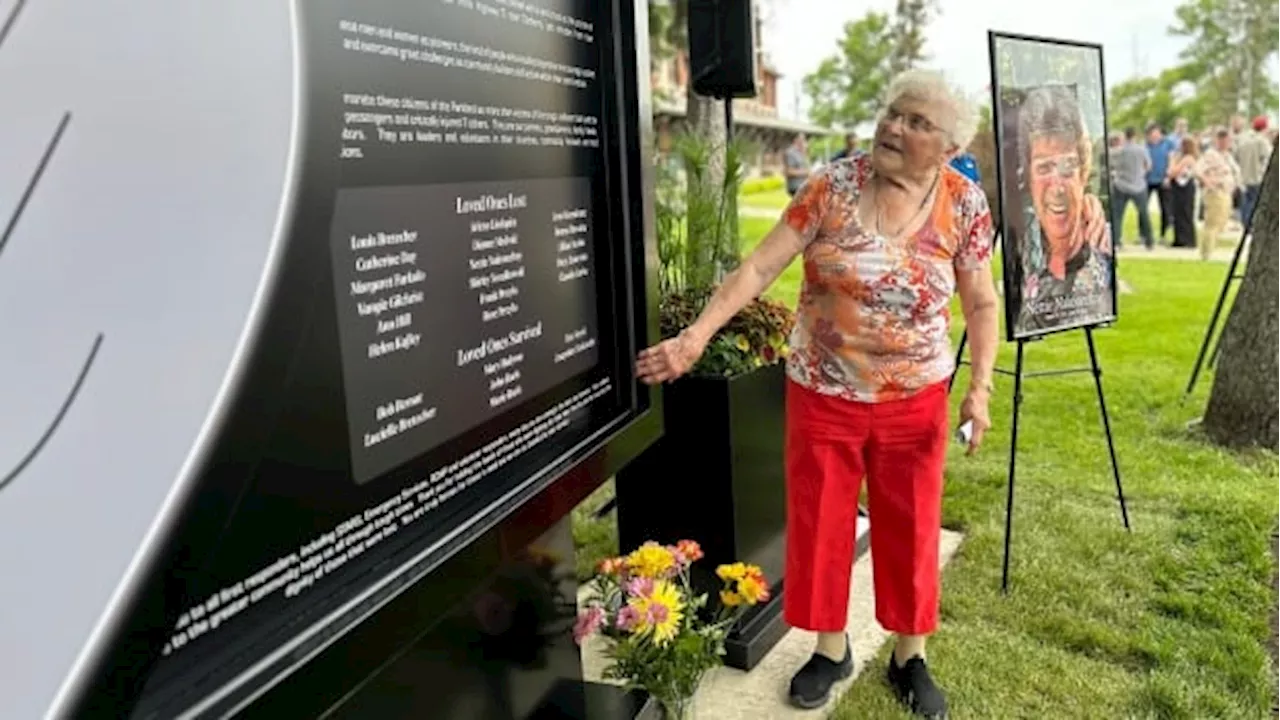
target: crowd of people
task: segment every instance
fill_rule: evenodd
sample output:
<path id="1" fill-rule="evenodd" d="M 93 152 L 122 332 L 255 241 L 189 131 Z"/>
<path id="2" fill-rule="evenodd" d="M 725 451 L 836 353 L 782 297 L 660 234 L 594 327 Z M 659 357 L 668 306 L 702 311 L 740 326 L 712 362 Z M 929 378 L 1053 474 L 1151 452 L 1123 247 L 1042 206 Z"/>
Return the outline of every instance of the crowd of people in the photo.
<path id="1" fill-rule="evenodd" d="M 1141 242 L 1148 250 L 1167 240 L 1172 231 L 1171 247 L 1198 248 L 1201 257 L 1207 260 L 1233 220 L 1247 228 L 1258 198 L 1269 157 L 1277 141 L 1277 131 L 1263 115 L 1249 121 L 1237 114 L 1228 125 L 1191 132 L 1185 119 L 1178 119 L 1169 133 L 1156 122 L 1148 125 L 1142 138 L 1133 126 L 1109 138 L 1112 197 L 1112 231 L 1115 247 L 1123 246 L 1123 219 L 1129 205 L 1135 205 Z M 1157 235 L 1150 215 L 1153 197 L 1158 202 L 1159 230 Z"/>
<path id="2" fill-rule="evenodd" d="M 1249 120 L 1237 114 L 1227 124 L 1192 132 L 1186 119 L 1177 119 L 1170 130 L 1151 122 L 1140 136 L 1137 127 L 1113 132 L 1109 140 L 1112 242 L 1117 249 L 1124 247 L 1123 220 L 1130 204 L 1137 211 L 1139 240 L 1148 251 L 1162 243 L 1174 248 L 1198 249 L 1202 258 L 1209 259 L 1218 241 L 1236 224 L 1247 229 L 1257 200 L 1270 155 L 1277 142 L 1277 130 L 1264 115 Z M 785 170 L 788 192 L 794 194 L 819 164 L 810 159 L 803 137 L 799 135 L 785 153 Z M 951 159 L 952 167 L 976 182 L 981 182 L 973 153 L 962 151 Z M 859 152 L 857 138 L 851 134 L 845 137 L 845 146 L 831 158 L 831 163 Z M 1158 220 L 1153 220 L 1152 211 L 1158 212 Z"/>

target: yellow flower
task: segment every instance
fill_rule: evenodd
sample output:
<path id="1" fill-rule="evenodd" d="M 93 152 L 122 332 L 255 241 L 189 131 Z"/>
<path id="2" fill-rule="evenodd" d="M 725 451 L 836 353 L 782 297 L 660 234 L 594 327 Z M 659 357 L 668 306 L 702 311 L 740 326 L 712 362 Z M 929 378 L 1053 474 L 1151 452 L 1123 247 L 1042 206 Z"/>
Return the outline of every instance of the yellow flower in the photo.
<path id="1" fill-rule="evenodd" d="M 776 349 L 782 347 L 786 341 L 783 335 L 779 332 L 772 332 L 769 337 L 769 345 Z"/>
<path id="2" fill-rule="evenodd" d="M 770 590 L 761 570 L 758 566 L 738 562 L 719 566 L 716 571 L 717 575 L 726 583 L 726 587 L 720 591 L 720 597 L 723 604 L 731 607 L 744 604 L 753 605 L 768 599 Z"/>
<path id="3" fill-rule="evenodd" d="M 768 588 L 761 580 L 760 576 L 752 575 L 747 575 L 738 582 L 737 589 L 737 593 L 747 605 L 755 605 L 766 595 Z"/>
<path id="4" fill-rule="evenodd" d="M 684 606 L 678 588 L 669 581 L 662 580 L 655 583 L 653 591 L 650 595 L 633 599 L 630 604 L 636 610 L 637 616 L 636 633 L 652 633 L 653 642 L 659 646 L 664 646 L 672 640 L 678 631 Z"/>
<path id="5" fill-rule="evenodd" d="M 749 351 L 751 347 L 747 338 L 744 335 L 738 334 L 735 339 L 735 344 L 738 349 L 744 352 Z"/>
<path id="6" fill-rule="evenodd" d="M 676 562 L 669 549 L 650 540 L 627 556 L 627 566 L 631 574 L 635 576 L 653 578 L 661 577 L 673 570 Z"/>
<path id="7" fill-rule="evenodd" d="M 734 561 L 732 565 L 721 565 L 716 570 L 717 577 L 727 583 L 733 580 L 739 580 L 746 575 L 746 565 Z"/>
<path id="8" fill-rule="evenodd" d="M 744 577 L 749 570 L 745 564 L 739 562 L 731 564 L 721 565 L 717 568 L 716 573 L 719 578 L 724 581 L 737 581 Z"/>

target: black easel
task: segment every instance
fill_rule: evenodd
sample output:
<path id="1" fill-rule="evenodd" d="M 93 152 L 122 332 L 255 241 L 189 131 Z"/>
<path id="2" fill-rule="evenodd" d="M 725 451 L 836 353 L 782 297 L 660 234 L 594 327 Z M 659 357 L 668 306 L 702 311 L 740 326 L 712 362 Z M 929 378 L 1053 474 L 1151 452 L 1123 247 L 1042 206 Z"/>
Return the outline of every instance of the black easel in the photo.
<path id="1" fill-rule="evenodd" d="M 1097 356 L 1093 333 L 1097 326 L 1085 326 L 1084 330 L 1090 357 L 1090 368 L 1071 368 L 1033 372 L 1024 372 L 1024 346 L 1041 338 L 1017 339 L 1016 363 L 1014 372 L 998 368 L 993 368 L 994 373 L 1015 377 L 1008 473 L 1001 591 L 1006 594 L 1008 590 L 1017 447 L 1020 411 L 1022 400 L 1022 383 L 1024 378 L 1062 375 L 1088 372 L 1093 375 L 1124 527 L 1131 530 L 1105 399 L 1102 386 L 1102 372 Z M 967 340 L 967 328 L 961 338 L 956 358 L 957 371 L 962 362 L 962 356 Z M 954 384 L 955 376 L 954 370 L 949 383 L 949 389 Z"/>
<path id="2" fill-rule="evenodd" d="M 1217 328 L 1226 298 L 1231 284 L 1244 278 L 1243 274 L 1237 274 L 1238 265 L 1247 243 L 1250 225 L 1246 224 L 1242 233 L 1241 239 L 1234 252 L 1229 268 L 1218 297 L 1194 365 L 1192 373 L 1182 399 L 1185 400 L 1193 391 L 1204 364 L 1206 354 L 1211 340 Z M 1208 365 L 1211 369 L 1215 365 L 1221 346 L 1221 335 L 1219 335 L 1210 356 Z"/>
<path id="3" fill-rule="evenodd" d="M 1231 255 L 1231 265 L 1226 272 L 1226 276 L 1222 281 L 1222 291 L 1217 294 L 1217 304 L 1213 306 L 1213 314 L 1208 321 L 1208 327 L 1204 329 L 1204 339 L 1201 343 L 1201 349 L 1196 357 L 1196 365 L 1192 370 L 1192 378 L 1187 383 L 1187 391 L 1183 392 L 1183 401 L 1187 400 L 1196 388 L 1196 384 L 1204 364 L 1204 352 L 1208 352 L 1208 344 L 1217 330 L 1217 323 L 1222 317 L 1222 305 L 1226 305 L 1226 295 L 1235 281 L 1243 281 L 1245 273 L 1235 273 L 1240 265 L 1240 256 L 1244 256 L 1244 246 L 1248 244 L 1247 239 L 1253 228 L 1253 219 L 1258 213 L 1258 203 L 1254 202 L 1252 211 L 1244 221 L 1244 227 L 1240 233 L 1240 241 Z M 1213 345 L 1213 354 L 1208 357 L 1208 366 L 1212 369 L 1217 363 L 1217 355 L 1222 349 L 1222 334 Z M 1267 177 L 1271 172 L 1271 164 L 1276 162 L 1276 154 L 1272 151 L 1271 158 L 1267 160 L 1267 169 L 1263 171 L 1263 177 Z M 1262 190 L 1258 187 L 1258 197 L 1262 198 Z"/>

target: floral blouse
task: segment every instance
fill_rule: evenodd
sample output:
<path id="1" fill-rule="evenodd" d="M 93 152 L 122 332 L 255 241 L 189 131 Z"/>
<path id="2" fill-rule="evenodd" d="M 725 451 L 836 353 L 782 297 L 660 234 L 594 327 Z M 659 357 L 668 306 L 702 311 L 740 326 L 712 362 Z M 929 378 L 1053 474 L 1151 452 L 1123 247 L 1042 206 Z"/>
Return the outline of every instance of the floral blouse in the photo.
<path id="1" fill-rule="evenodd" d="M 797 383 L 817 392 L 860 402 L 883 402 L 904 398 L 949 377 L 955 368 L 949 334 L 949 302 L 955 291 L 955 269 L 976 270 L 990 263 L 993 245 L 992 216 L 982 188 L 949 166 L 943 168 L 928 219 L 912 237 L 893 242 L 860 226 L 857 211 L 860 192 L 872 174 L 869 156 L 862 155 L 831 163 L 813 175 L 797 193 L 784 213 L 784 221 L 805 238 L 804 277 L 787 365 L 788 376 Z"/>
<path id="2" fill-rule="evenodd" d="M 1237 185 L 1237 179 L 1240 175 L 1240 170 L 1233 157 L 1226 153 L 1215 148 L 1211 148 L 1202 155 L 1196 164 L 1196 171 L 1205 178 L 1208 190 L 1232 193 Z"/>

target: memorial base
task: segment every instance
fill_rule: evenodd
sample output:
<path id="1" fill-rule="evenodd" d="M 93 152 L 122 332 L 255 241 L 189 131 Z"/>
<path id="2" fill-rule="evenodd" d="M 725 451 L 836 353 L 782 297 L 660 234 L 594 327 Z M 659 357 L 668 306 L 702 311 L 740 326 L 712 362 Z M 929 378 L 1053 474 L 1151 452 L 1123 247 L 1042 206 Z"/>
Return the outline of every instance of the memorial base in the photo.
<path id="1" fill-rule="evenodd" d="M 336 720 L 447 718 L 483 718 L 487 720 L 635 720 L 648 700 L 644 693 L 626 693 L 613 686 L 584 681 L 581 653 L 572 636 L 579 586 L 574 573 L 574 549 L 570 511 L 597 486 L 598 473 L 574 471 L 438 569 L 428 581 L 411 588 L 361 626 L 338 641 L 238 716 L 279 720 L 324 717 Z"/>
<path id="2" fill-rule="evenodd" d="M 724 661 L 726 666 L 739 669 L 753 669 L 767 653 L 786 633 L 789 629 L 783 617 L 783 599 L 779 583 L 768 602 L 758 607 L 755 613 L 737 625 L 726 639 Z"/>
<path id="3" fill-rule="evenodd" d="M 737 669 L 750 670 L 756 666 L 790 629 L 783 616 L 783 596 L 780 583 L 775 585 L 774 592 L 769 601 L 758 608 L 740 622 L 726 640 L 725 666 Z M 870 535 L 870 524 L 864 510 L 860 508 L 857 523 L 854 557 L 856 562 L 862 558 L 869 549 Z"/>
<path id="4" fill-rule="evenodd" d="M 575 681 L 565 680 L 554 686 L 542 704 L 527 720 L 641 720 L 648 717 L 661 718 L 660 713 L 654 714 L 656 704 L 644 692 L 636 690 L 628 691 L 614 685 L 585 681 Z"/>
<path id="5" fill-rule="evenodd" d="M 771 584 L 773 601 L 746 614 L 731 638 L 726 665 L 748 671 L 782 637 L 781 598 L 785 553 L 786 500 L 784 475 L 785 381 L 783 365 L 773 365 L 733 378 L 687 377 L 665 387 L 663 395 L 664 436 L 617 475 L 619 542 L 624 553 L 648 540 L 668 543 L 687 538 L 700 543 L 707 557 L 695 566 L 694 583 L 714 599 L 720 585 L 713 572 L 718 564 L 740 561 L 760 566 Z"/>

